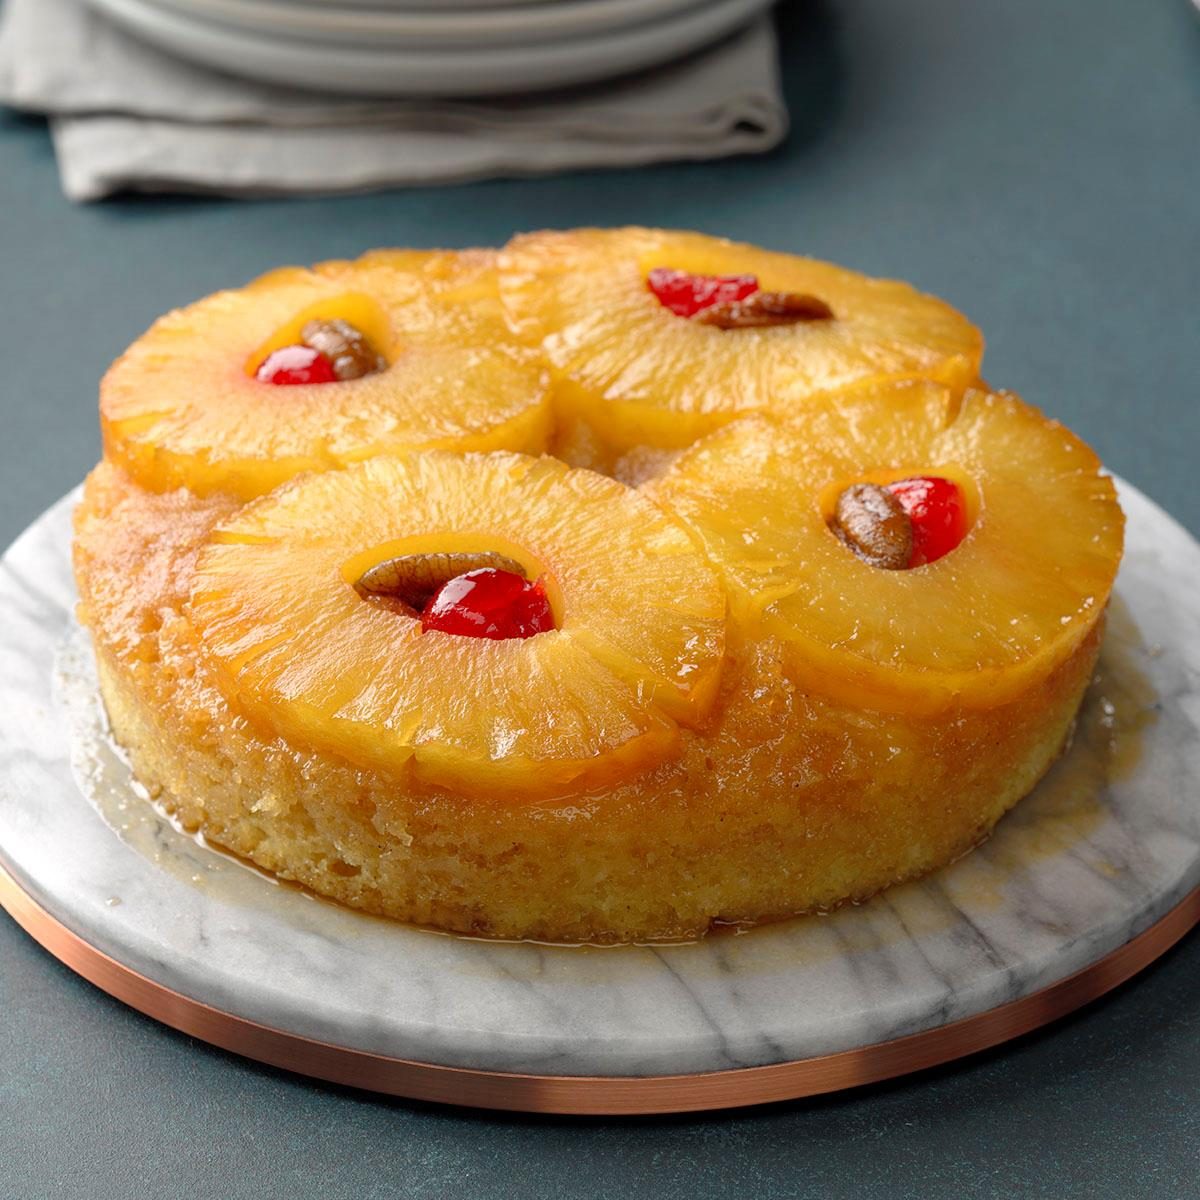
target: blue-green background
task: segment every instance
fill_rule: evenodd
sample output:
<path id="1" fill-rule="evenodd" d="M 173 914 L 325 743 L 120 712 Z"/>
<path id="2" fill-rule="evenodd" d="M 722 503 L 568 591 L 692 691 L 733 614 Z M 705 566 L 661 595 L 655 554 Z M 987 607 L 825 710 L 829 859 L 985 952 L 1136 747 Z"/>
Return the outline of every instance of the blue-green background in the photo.
<path id="1" fill-rule="evenodd" d="M 1192 529 L 1200 532 L 1200 314 L 1200 22 L 1187 0 L 792 0 L 780 14 L 784 76 L 794 124 L 788 144 L 759 159 L 329 199 L 256 203 L 134 197 L 81 209 L 61 199 L 45 127 L 36 120 L 0 116 L 0 542 L 6 542 L 82 476 L 97 456 L 95 383 L 109 361 L 160 312 L 279 264 L 355 254 L 372 245 L 499 244 L 517 229 L 629 222 L 693 227 L 844 262 L 874 274 L 900 276 L 949 299 L 982 325 L 989 342 L 984 373 L 1076 427 L 1108 461 Z M 879 1088 L 741 1113 L 639 1120 L 528 1118 L 458 1112 L 330 1088 L 235 1059 L 150 1023 L 79 981 L 0 915 L 0 1197 L 113 1200 L 293 1198 L 786 1197 L 1187 1197 L 1200 1195 L 1200 942 L 1194 937 L 1119 993 L 1045 1032 L 965 1063 Z"/>

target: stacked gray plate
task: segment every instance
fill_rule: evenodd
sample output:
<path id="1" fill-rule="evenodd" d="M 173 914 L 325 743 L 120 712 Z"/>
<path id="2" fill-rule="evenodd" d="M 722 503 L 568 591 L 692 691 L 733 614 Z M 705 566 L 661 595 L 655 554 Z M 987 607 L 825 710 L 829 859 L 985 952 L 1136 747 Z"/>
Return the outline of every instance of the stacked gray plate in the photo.
<path id="1" fill-rule="evenodd" d="M 137 35 L 185 59 L 232 74 L 301 88 L 369 95 L 416 96 L 462 96 L 523 93 L 598 81 L 678 59 L 730 34 L 767 7 L 773 0 L 89 0 L 92 6 Z"/>

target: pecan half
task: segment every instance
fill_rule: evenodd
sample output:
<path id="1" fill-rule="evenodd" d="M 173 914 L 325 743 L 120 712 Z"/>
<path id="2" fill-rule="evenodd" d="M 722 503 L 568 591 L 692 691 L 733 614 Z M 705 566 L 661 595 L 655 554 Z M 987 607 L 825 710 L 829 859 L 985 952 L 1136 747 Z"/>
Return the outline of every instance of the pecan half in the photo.
<path id="1" fill-rule="evenodd" d="M 388 365 L 386 359 L 374 350 L 366 336 L 354 326 L 341 319 L 314 319 L 305 324 L 301 333 L 303 343 L 323 354 L 331 361 L 335 375 L 342 381 L 357 379 L 384 370 Z"/>
<path id="2" fill-rule="evenodd" d="M 834 311 L 823 301 L 813 295 L 759 291 L 741 300 L 712 305 L 697 312 L 691 319 L 697 323 L 724 329 L 750 328 L 787 325 L 813 321 L 834 319 Z"/>
<path id="3" fill-rule="evenodd" d="M 384 560 L 365 571 L 354 586 L 363 597 L 391 602 L 388 607 L 397 607 L 412 614 L 419 614 L 429 600 L 446 582 L 468 572 L 486 568 L 502 570 L 526 577 L 526 571 L 521 564 L 501 554 L 485 552 L 432 553 L 404 555 Z"/>
<path id="4" fill-rule="evenodd" d="M 906 569 L 909 565 L 913 542 L 912 523 L 897 497 L 885 488 L 870 483 L 859 483 L 844 489 L 838 497 L 830 528 L 856 555 L 871 565 L 890 570 Z"/>

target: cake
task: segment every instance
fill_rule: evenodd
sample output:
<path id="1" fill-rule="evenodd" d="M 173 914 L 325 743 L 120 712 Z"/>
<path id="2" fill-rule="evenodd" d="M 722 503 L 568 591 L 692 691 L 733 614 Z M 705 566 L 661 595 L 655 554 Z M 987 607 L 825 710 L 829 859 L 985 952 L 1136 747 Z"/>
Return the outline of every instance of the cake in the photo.
<path id="1" fill-rule="evenodd" d="M 100 390 L 105 457 L 88 479 L 76 518 L 75 569 L 111 729 L 149 793 L 191 830 L 280 877 L 364 911 L 434 928 L 488 937 L 600 942 L 694 938 L 713 928 L 828 910 L 942 866 L 980 841 L 1060 754 L 1093 669 L 1122 542 L 1122 512 L 1094 454 L 1063 426 L 977 379 L 983 342 L 965 317 L 908 287 L 699 235 L 630 230 L 526 235 L 500 253 L 379 251 L 358 261 L 276 273 L 163 318 L 112 367 Z"/>

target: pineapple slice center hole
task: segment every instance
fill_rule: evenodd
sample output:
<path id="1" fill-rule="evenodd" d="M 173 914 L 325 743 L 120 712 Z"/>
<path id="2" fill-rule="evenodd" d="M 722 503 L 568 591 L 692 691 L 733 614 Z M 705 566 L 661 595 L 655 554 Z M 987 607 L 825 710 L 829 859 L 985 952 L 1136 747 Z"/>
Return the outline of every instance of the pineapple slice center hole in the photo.
<path id="1" fill-rule="evenodd" d="M 410 617 L 417 617 L 434 594 L 447 582 L 471 571 L 490 568 L 511 572 L 527 580 L 542 580 L 554 619 L 555 628 L 561 628 L 564 604 L 561 589 L 553 573 L 534 554 L 507 539 L 468 533 L 418 535 L 393 541 L 360 552 L 342 564 L 341 577 L 366 601 Z"/>
<path id="2" fill-rule="evenodd" d="M 915 570 L 931 564 L 920 559 L 909 561 L 915 545 L 912 520 L 887 489 L 889 485 L 905 480 L 925 478 L 945 479 L 956 485 L 962 509 L 962 526 L 951 550 L 937 556 L 942 558 L 965 541 L 976 524 L 982 508 L 979 490 L 973 477 L 957 463 L 940 467 L 882 468 L 863 470 L 852 477 L 831 481 L 818 491 L 817 504 L 822 524 L 845 548 L 870 565 L 889 570 Z"/>
<path id="3" fill-rule="evenodd" d="M 401 351 L 384 310 L 373 298 L 361 293 L 346 293 L 320 300 L 302 309 L 255 347 L 243 364 L 246 375 L 256 379 L 260 367 L 276 351 L 291 346 L 306 345 L 328 356 L 340 380 L 351 379 L 386 370 L 396 359 Z"/>
<path id="4" fill-rule="evenodd" d="M 723 255 L 709 256 L 683 255 L 687 262 L 660 262 L 657 255 L 645 257 L 639 262 L 639 270 L 646 286 L 664 308 L 697 324 L 723 330 L 788 326 L 836 319 L 835 313 L 825 300 L 812 294 L 767 286 L 756 274 L 746 273 L 739 264 L 727 262 Z"/>
<path id="5" fill-rule="evenodd" d="M 494 552 L 458 552 L 454 553 L 431 553 L 403 555 L 385 559 L 366 570 L 355 583 L 356 590 L 367 599 L 379 598 L 397 602 L 408 610 L 419 614 L 429 601 L 446 583 L 469 572 L 485 569 L 501 570 L 527 578 L 524 566 L 512 559 Z"/>

